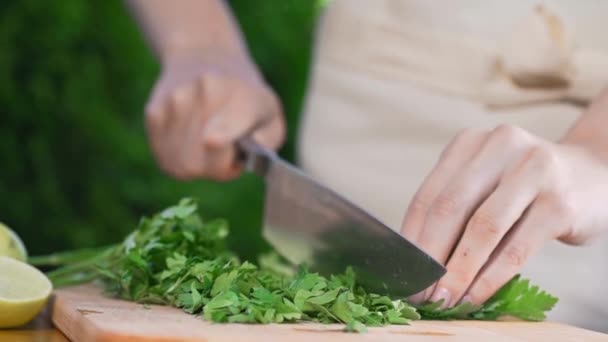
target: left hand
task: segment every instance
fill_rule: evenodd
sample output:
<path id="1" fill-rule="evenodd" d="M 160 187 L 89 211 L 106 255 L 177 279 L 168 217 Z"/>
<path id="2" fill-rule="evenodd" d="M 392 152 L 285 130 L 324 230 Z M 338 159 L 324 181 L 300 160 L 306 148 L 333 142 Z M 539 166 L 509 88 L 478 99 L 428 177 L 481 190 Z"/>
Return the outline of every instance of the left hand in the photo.
<path id="1" fill-rule="evenodd" d="M 402 234 L 447 267 L 447 273 L 432 287 L 412 298 L 418 301 L 444 299 L 444 307 L 450 307 L 464 300 L 480 305 L 520 271 L 525 261 L 547 242 L 554 239 L 577 245 L 589 242 L 608 226 L 608 167 L 600 160 L 580 146 L 549 142 L 516 127 L 502 125 L 491 131 L 467 130 L 458 135 L 444 151 L 436 165 L 416 194 L 407 211 L 402 228 Z"/>

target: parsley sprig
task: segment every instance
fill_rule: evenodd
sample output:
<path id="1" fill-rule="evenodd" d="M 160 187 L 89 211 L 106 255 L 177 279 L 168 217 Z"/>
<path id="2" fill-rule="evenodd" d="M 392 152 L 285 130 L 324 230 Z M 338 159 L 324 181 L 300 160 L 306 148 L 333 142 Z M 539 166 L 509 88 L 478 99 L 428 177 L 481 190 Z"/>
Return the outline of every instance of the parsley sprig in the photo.
<path id="1" fill-rule="evenodd" d="M 466 303 L 447 309 L 441 309 L 441 302 L 413 306 L 406 301 L 368 292 L 356 283 L 356 276 L 350 267 L 344 273 L 325 277 L 302 266 L 296 270 L 286 263 L 276 253 L 260 256 L 259 266 L 249 262 L 241 262 L 235 254 L 226 248 L 225 239 L 228 234 L 228 223 L 224 220 L 203 221 L 197 211 L 197 204 L 193 199 L 186 198 L 150 218 L 143 217 L 137 228 L 120 244 L 101 249 L 62 253 L 45 257 L 34 258 L 29 261 L 38 265 L 48 264 L 59 265 L 66 263 L 60 268 L 48 273 L 55 286 L 64 286 L 102 279 L 106 291 L 117 297 L 142 303 L 171 305 L 214 322 L 241 323 L 275 323 L 305 321 L 328 323 L 344 323 L 346 331 L 364 332 L 367 326 L 381 326 L 391 324 L 408 324 L 414 319 L 470 319 L 493 320 L 506 315 L 526 320 L 542 320 L 558 300 L 518 276 L 512 279 L 485 304 L 478 306 Z"/>

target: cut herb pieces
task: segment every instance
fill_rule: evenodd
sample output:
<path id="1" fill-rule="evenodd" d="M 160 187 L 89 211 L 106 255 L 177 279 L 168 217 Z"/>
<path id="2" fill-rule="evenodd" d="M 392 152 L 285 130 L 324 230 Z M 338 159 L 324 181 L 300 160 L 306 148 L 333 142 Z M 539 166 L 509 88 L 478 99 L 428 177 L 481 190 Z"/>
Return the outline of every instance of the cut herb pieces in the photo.
<path id="1" fill-rule="evenodd" d="M 203 221 L 198 214 L 196 202 L 191 199 L 183 199 L 177 204 L 150 218 L 143 218 L 136 229 L 119 245 L 111 246 L 94 255 L 88 250 L 87 258 L 73 262 L 48 274 L 56 286 L 102 279 L 108 292 L 122 298 L 142 303 L 172 305 L 215 322 L 250 323 L 277 323 L 303 321 L 345 324 L 345 331 L 366 332 L 366 326 L 381 326 L 389 324 L 409 324 L 412 319 L 476 319 L 493 320 L 505 314 L 527 320 L 540 320 L 544 318 L 544 312 L 550 310 L 558 300 L 518 277 L 514 278 L 481 307 L 467 303 L 443 310 L 440 302 L 415 307 L 403 300 L 370 293 L 357 284 L 355 274 L 351 268 L 328 278 L 310 271 L 304 266 L 295 269 L 286 263 L 276 254 L 267 254 L 260 257 L 260 266 L 240 261 L 224 244 L 229 225 L 223 220 Z M 69 252 L 70 260 L 75 260 L 73 252 Z M 58 255 L 53 255 L 53 262 L 57 263 Z"/>

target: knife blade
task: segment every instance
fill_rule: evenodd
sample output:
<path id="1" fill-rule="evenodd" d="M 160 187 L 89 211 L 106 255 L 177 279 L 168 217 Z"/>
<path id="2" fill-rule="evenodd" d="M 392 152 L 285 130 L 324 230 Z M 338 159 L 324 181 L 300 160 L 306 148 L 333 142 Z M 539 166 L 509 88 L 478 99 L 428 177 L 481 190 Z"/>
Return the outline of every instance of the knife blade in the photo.
<path id="1" fill-rule="evenodd" d="M 243 138 L 237 143 L 239 152 L 245 162 L 245 169 L 264 178 L 266 186 L 263 229 L 263 236 L 280 254 L 293 264 L 306 264 L 312 270 L 326 276 L 343 272 L 349 266 L 353 268 L 357 277 L 357 281 L 372 292 L 398 297 L 406 297 L 423 290 L 439 279 L 446 271 L 444 267 L 412 243 L 361 208 L 307 175 L 299 169 L 278 157 L 275 153 L 265 148 L 249 138 Z"/>

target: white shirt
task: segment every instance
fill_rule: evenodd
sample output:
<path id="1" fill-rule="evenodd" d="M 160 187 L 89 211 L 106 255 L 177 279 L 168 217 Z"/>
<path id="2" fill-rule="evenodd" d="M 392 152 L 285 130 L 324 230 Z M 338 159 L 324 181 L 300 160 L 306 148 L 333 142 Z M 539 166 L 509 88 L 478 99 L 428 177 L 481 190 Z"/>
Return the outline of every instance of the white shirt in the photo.
<path id="1" fill-rule="evenodd" d="M 462 128 L 492 128 L 501 123 L 515 124 L 545 139 L 555 140 L 564 134 L 585 108 L 563 100 L 586 103 L 608 84 L 608 39 L 604 35 L 607 30 L 608 1 L 545 1 L 542 6 L 531 0 L 508 1 L 488 0 L 435 1 L 415 0 L 333 0 L 327 9 L 320 27 L 313 74 L 300 133 L 299 163 L 311 174 L 377 216 L 392 228 L 399 229 L 409 201 L 433 166 L 442 150 Z M 528 262 L 522 273 L 544 289 L 559 297 L 561 301 L 549 315 L 550 319 L 608 332 L 608 240 L 587 247 L 572 247 L 553 241 Z"/>

